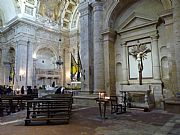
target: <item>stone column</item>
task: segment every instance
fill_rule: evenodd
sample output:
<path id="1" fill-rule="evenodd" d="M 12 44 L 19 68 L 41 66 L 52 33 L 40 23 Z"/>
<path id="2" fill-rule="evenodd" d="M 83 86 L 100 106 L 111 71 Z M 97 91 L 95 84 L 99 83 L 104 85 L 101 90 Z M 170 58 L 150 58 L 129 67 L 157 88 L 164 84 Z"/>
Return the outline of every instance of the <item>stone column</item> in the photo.
<path id="1" fill-rule="evenodd" d="M 17 40 L 16 47 L 16 54 L 15 59 L 16 63 L 15 67 L 16 79 L 16 86 L 20 88 L 22 86 L 24 86 L 26 89 L 26 86 L 31 85 L 33 84 L 29 84 L 28 81 L 30 78 L 28 80 L 28 73 L 29 75 L 28 70 L 29 72 L 28 67 L 29 63 L 28 65 L 29 60 L 28 57 L 29 56 L 28 49 L 29 44 L 28 41 L 20 40 L 18 42 Z M 31 79 L 32 81 L 32 78 Z"/>
<path id="2" fill-rule="evenodd" d="M 160 70 L 159 57 L 158 42 L 158 35 L 155 35 L 151 36 L 152 51 L 152 55 L 153 69 L 153 79 L 156 80 L 160 80 Z"/>
<path id="3" fill-rule="evenodd" d="M 104 62 L 105 66 L 104 70 L 105 74 L 105 90 L 108 95 L 115 95 L 116 93 L 116 89 L 115 72 L 115 52 L 114 43 L 115 33 L 109 30 L 106 30 L 103 34 L 103 38 L 104 54 Z"/>
<path id="4" fill-rule="evenodd" d="M 9 77 L 9 71 L 10 67 L 9 69 L 8 56 L 7 57 L 9 48 L 7 47 L 5 48 L 4 46 L 2 49 L 2 73 L 3 77 L 2 75 L 3 85 L 9 85 L 8 81 L 9 83 L 8 75 Z"/>
<path id="5" fill-rule="evenodd" d="M 93 36 L 94 52 L 94 90 L 97 91 L 101 90 L 102 92 L 104 89 L 104 83 L 105 85 L 104 78 L 104 53 L 102 41 L 102 30 L 103 22 L 102 24 L 103 16 L 103 3 L 98 1 L 96 1 L 92 3 L 93 9 L 93 22 L 94 26 L 93 30 Z"/>
<path id="6" fill-rule="evenodd" d="M 92 8 L 90 7 L 88 2 L 82 2 L 79 7 L 80 15 L 80 47 L 81 45 L 80 49 L 81 59 L 83 71 L 82 80 L 81 78 L 82 82 L 81 89 L 87 91 L 93 91 L 94 85 L 94 81 L 93 83 L 94 78 L 93 69 L 94 69 L 93 62 L 93 48 L 92 31 Z"/>
<path id="7" fill-rule="evenodd" d="M 28 59 L 27 57 L 28 60 L 27 65 L 27 71 L 28 69 L 27 76 L 27 84 L 28 86 L 32 86 L 33 82 L 32 83 L 33 77 L 33 46 L 35 43 L 35 42 L 30 40 L 29 43 L 27 40 L 27 53 L 28 51 L 27 55 Z"/>
<path id="8" fill-rule="evenodd" d="M 123 59 L 122 68 L 123 72 L 122 70 L 123 76 L 123 84 L 128 84 L 128 72 L 127 59 L 127 54 L 128 56 L 127 51 L 127 47 L 125 42 L 123 43 L 122 44 L 123 54 L 122 55 Z"/>
<path id="9" fill-rule="evenodd" d="M 172 1 L 173 3 L 173 20 L 174 24 L 173 22 L 174 39 L 175 56 L 176 66 L 177 84 L 177 88 L 178 86 L 177 90 L 180 90 L 180 1 L 178 0 L 174 0 Z"/>

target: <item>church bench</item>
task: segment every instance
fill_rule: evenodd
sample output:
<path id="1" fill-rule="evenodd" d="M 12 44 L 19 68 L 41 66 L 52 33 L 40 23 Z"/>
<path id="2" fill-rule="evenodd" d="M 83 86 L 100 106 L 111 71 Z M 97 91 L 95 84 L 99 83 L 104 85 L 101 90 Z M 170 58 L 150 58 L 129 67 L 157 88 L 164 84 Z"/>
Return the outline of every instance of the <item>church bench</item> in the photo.
<path id="1" fill-rule="evenodd" d="M 0 115 L 3 116 L 4 114 L 4 112 L 8 114 L 16 112 L 22 110 L 26 107 L 26 102 L 28 99 L 32 99 L 32 97 L 25 95 L 3 95 L 0 99 L 0 109 L 1 107 Z"/>
<path id="2" fill-rule="evenodd" d="M 69 123 L 70 118 L 71 114 L 72 104 L 72 96 L 69 95 L 69 97 L 67 96 L 57 96 L 54 98 L 51 94 L 51 98 L 47 96 L 42 98 L 27 101 L 27 116 L 25 120 L 25 125 L 29 125 L 31 122 L 32 121 L 44 121 L 48 122 L 53 121 L 59 121 Z"/>

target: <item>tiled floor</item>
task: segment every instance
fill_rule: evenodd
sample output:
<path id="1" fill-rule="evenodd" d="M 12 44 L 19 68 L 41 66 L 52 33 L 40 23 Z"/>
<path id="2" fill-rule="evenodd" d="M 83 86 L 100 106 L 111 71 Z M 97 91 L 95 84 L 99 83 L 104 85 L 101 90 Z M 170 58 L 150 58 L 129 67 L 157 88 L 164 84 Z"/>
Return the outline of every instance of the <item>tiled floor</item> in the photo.
<path id="1" fill-rule="evenodd" d="M 173 114 L 167 113 L 163 111 L 158 110 L 154 110 L 150 112 L 145 112 L 137 110 L 130 110 L 126 113 L 117 115 L 115 114 L 111 115 L 109 109 L 106 115 L 108 119 L 101 119 L 99 115 L 99 111 L 97 107 L 85 107 L 83 108 L 77 108 L 73 110 L 72 117 L 69 124 L 55 124 L 57 125 L 52 124 L 48 125 L 44 122 L 32 123 L 32 126 L 24 126 L 24 119 L 26 115 L 26 111 L 22 111 L 18 113 L 3 117 L 0 118 L 0 135 L 180 135 L 180 114 Z"/>

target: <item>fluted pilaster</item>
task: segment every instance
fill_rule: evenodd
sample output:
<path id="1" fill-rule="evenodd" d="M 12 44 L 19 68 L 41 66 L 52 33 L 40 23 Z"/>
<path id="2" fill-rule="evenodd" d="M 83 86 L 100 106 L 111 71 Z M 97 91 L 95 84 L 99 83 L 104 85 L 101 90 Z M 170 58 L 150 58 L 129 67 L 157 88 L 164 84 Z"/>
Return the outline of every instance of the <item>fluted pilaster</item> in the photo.
<path id="1" fill-rule="evenodd" d="M 128 72 L 127 59 L 128 54 L 127 53 L 127 47 L 125 42 L 121 44 L 122 46 L 123 52 L 122 56 L 123 58 L 122 69 L 123 71 L 122 70 L 123 76 L 123 84 L 128 84 Z"/>
<path id="2" fill-rule="evenodd" d="M 151 36 L 152 49 L 152 53 L 153 67 L 153 76 L 154 80 L 160 80 L 160 70 L 159 57 L 158 42 L 158 35 L 155 35 Z"/>

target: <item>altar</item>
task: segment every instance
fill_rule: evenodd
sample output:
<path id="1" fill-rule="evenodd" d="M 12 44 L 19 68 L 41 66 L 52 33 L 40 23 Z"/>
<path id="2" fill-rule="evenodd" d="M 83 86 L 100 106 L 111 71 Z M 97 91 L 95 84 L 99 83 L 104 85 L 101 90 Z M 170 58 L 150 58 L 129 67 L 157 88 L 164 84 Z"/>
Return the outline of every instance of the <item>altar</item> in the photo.
<path id="1" fill-rule="evenodd" d="M 154 99 L 153 90 L 151 89 L 151 85 L 123 85 L 122 88 L 123 89 L 119 91 L 122 97 L 123 96 L 125 95 L 127 100 L 128 107 L 133 108 L 143 108 L 145 112 L 146 111 L 150 111 L 153 108 L 155 107 L 155 103 Z"/>

